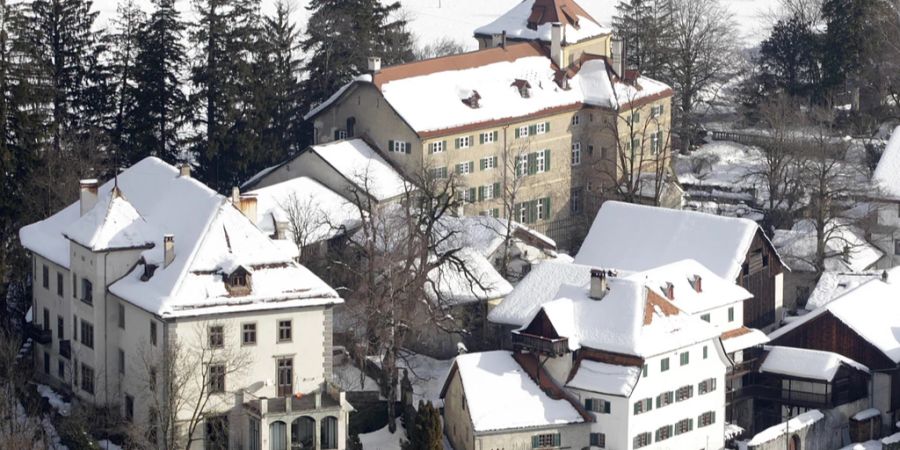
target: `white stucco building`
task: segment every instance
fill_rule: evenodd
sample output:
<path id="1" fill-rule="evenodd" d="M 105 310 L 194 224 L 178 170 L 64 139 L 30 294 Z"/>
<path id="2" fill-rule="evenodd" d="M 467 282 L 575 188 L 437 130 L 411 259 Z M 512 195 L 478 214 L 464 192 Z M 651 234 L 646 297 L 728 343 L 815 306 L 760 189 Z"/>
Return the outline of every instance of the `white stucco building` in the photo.
<path id="1" fill-rule="evenodd" d="M 167 374 L 180 371 L 185 381 L 178 395 L 182 400 L 208 397 L 189 448 L 287 449 L 290 443 L 325 449 L 345 449 L 350 406 L 340 391 L 331 386 L 332 307 L 342 302 L 334 290 L 292 259 L 292 255 L 271 241 L 247 216 L 255 215 L 256 201 L 252 196 L 225 198 L 191 177 L 188 168 L 179 169 L 148 157 L 101 186 L 94 180 L 82 181 L 80 200 L 40 222 L 22 228 L 20 241 L 32 253 L 35 282 L 33 304 L 38 337 L 35 353 L 36 370 L 47 383 L 72 392 L 78 400 L 94 406 L 109 408 L 161 440 L 158 424 L 170 397 Z M 185 440 L 192 408 L 182 402 L 172 408 L 177 439 Z"/>

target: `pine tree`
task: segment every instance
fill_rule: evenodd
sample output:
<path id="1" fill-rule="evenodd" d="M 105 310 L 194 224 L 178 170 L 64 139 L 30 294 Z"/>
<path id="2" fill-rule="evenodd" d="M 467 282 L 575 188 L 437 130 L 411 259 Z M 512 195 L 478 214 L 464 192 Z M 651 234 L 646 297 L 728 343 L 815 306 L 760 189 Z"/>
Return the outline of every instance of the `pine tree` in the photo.
<path id="1" fill-rule="evenodd" d="M 443 447 L 443 436 L 439 411 L 431 403 L 420 400 L 414 419 L 412 424 L 407 424 L 407 441 L 403 443 L 404 450 L 441 450 Z"/>
<path id="2" fill-rule="evenodd" d="M 659 78 L 665 77 L 667 60 L 671 58 L 672 34 L 672 27 L 671 20 L 672 6 L 670 0 L 620 0 L 617 6 L 617 14 L 612 21 L 617 36 L 625 41 L 626 62 L 629 67 L 637 68 L 647 75 Z"/>
<path id="3" fill-rule="evenodd" d="M 183 159 L 180 133 L 184 125 L 188 103 L 183 91 L 182 76 L 186 59 L 182 41 L 185 27 L 175 6 L 174 0 L 154 0 L 155 9 L 141 31 L 135 76 L 136 82 L 134 111 L 128 125 L 133 135 L 134 148 L 139 150 L 129 157 L 131 163 L 147 155 L 157 156 L 173 164 Z"/>
<path id="4" fill-rule="evenodd" d="M 113 21 L 113 31 L 107 38 L 110 54 L 110 87 L 114 94 L 114 116 L 111 133 L 111 140 L 116 148 L 118 164 L 122 166 L 129 166 L 146 154 L 133 137 L 134 127 L 129 126 L 136 106 L 137 83 L 136 76 L 138 51 L 141 45 L 142 31 L 146 17 L 133 0 L 124 0 L 117 6 L 117 16 Z"/>
<path id="5" fill-rule="evenodd" d="M 300 107 L 300 89 L 299 78 L 301 63 L 297 56 L 299 33 L 295 24 L 290 21 L 290 7 L 282 0 L 276 2 L 274 15 L 264 18 L 263 27 L 262 60 L 264 63 L 260 73 L 262 80 L 257 84 L 264 88 L 266 97 L 264 114 L 267 119 L 263 133 L 263 148 L 268 150 L 269 154 L 260 161 L 260 165 L 286 158 L 300 151 L 302 114 Z"/>
<path id="6" fill-rule="evenodd" d="M 412 40 L 404 20 L 394 18 L 400 7 L 399 3 L 385 5 L 377 0 L 312 0 L 307 8 L 312 12 L 307 28 L 306 36 L 300 45 L 304 52 L 310 56 L 305 67 L 308 77 L 302 84 L 303 96 L 306 108 L 322 102 L 342 86 L 367 69 L 367 57 L 373 56 L 380 57 L 384 65 L 393 65 L 413 60 Z"/>
<path id="7" fill-rule="evenodd" d="M 878 33 L 874 27 L 878 22 L 873 16 L 877 0 L 825 0 L 822 6 L 822 16 L 827 25 L 825 37 L 823 69 L 824 85 L 829 89 L 841 89 L 846 81 L 857 76 L 864 65 L 869 49 L 868 42 Z"/>
<path id="8" fill-rule="evenodd" d="M 759 63 L 761 74 L 758 83 L 793 96 L 819 101 L 821 77 L 820 69 L 821 61 L 821 37 L 812 29 L 812 25 L 795 16 L 789 19 L 777 22 L 770 35 L 760 46 Z M 769 96 L 777 92 L 766 92 L 763 96 Z"/>

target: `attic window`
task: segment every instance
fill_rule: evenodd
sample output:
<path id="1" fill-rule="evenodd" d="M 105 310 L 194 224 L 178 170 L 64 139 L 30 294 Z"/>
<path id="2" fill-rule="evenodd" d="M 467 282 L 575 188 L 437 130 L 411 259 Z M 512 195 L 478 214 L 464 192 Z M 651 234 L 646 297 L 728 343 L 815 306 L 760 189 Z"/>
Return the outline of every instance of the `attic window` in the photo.
<path id="1" fill-rule="evenodd" d="M 519 93 L 522 98 L 530 98 L 530 91 L 531 87 L 530 83 L 526 80 L 521 79 L 517 79 L 510 85 L 517 89 Z"/>
<path id="2" fill-rule="evenodd" d="M 230 296 L 240 296 L 249 295 L 251 290 L 251 275 L 247 270 L 242 267 L 237 267 L 232 273 L 223 275 L 223 279 Z"/>
<path id="3" fill-rule="evenodd" d="M 462 102 L 469 107 L 473 109 L 480 108 L 479 101 L 481 97 L 477 91 L 473 90 L 470 96 L 466 98 L 462 99 Z"/>
<path id="4" fill-rule="evenodd" d="M 141 277 L 141 281 L 145 282 L 152 278 L 158 266 L 154 264 L 145 264 L 144 267 L 144 271 Z"/>

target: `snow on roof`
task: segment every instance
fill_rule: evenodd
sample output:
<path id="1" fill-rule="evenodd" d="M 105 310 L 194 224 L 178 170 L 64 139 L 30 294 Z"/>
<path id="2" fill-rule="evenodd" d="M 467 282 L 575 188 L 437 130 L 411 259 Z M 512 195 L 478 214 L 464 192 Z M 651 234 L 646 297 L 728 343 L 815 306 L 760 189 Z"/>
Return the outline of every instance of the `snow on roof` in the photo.
<path id="1" fill-rule="evenodd" d="M 298 177 L 248 192 L 257 196 L 257 227 L 271 236 L 276 230 L 276 222 L 291 222 L 292 215 L 298 229 L 304 232 L 303 241 L 310 244 L 330 239 L 355 226 L 359 220 L 359 213 L 357 208 L 343 197 L 312 178 Z M 287 240 L 293 242 L 293 229 L 290 225 L 287 230 Z"/>
<path id="2" fill-rule="evenodd" d="M 869 408 L 856 413 L 850 418 L 857 421 L 862 421 L 867 420 L 880 415 L 882 413 L 876 408 Z"/>
<path id="3" fill-rule="evenodd" d="M 666 296 L 665 290 L 668 285 L 672 285 L 673 298 L 670 302 L 680 309 L 690 314 L 699 314 L 710 310 L 728 305 L 742 302 L 752 297 L 751 293 L 731 280 L 725 280 L 715 274 L 698 262 L 692 259 L 686 259 L 631 275 L 630 278 L 642 280 L 646 286 L 662 297 Z M 695 276 L 699 276 L 700 282 L 700 292 L 697 291 L 694 284 Z"/>
<path id="4" fill-rule="evenodd" d="M 153 248 L 141 253 L 145 263 L 159 266 L 147 281 L 141 281 L 145 264 L 137 264 L 131 272 L 108 287 L 110 292 L 152 313 L 163 315 L 206 313 L 212 310 L 231 311 L 244 309 L 275 308 L 341 302 L 335 292 L 307 269 L 297 265 L 262 233 L 225 198 L 193 178 L 180 177 L 177 169 L 156 158 L 148 157 L 118 175 L 118 187 L 135 211 L 157 234 L 152 237 Z M 62 234 L 80 219 L 80 207 L 77 201 L 43 221 L 25 227 L 19 232 L 22 243 L 31 251 L 54 260 L 63 260 L 68 267 L 69 240 Z M 221 281 L 222 268 L 240 265 L 252 271 L 253 280 L 251 294 L 241 297 L 228 296 Z M 173 234 L 175 241 L 175 257 L 168 266 L 162 267 L 163 253 L 162 239 L 164 234 Z M 99 188 L 100 199 L 108 198 L 115 182 L 109 181 Z M 119 213 L 128 209 L 115 206 Z"/>
<path id="5" fill-rule="evenodd" d="M 601 207 L 575 260 L 579 264 L 618 269 L 631 272 L 645 270 L 687 258 L 693 258 L 719 276 L 728 279 L 736 278 L 759 226 L 752 220 L 717 216 L 703 213 L 607 201 Z"/>
<path id="6" fill-rule="evenodd" d="M 824 306 L 845 293 L 868 281 L 881 278 L 882 272 L 873 271 L 857 273 L 853 273 L 826 271 L 821 274 L 818 282 L 809 297 L 806 304 L 805 309 L 811 311 Z"/>
<path id="7" fill-rule="evenodd" d="M 768 428 L 757 434 L 747 443 L 747 446 L 756 446 L 779 438 L 785 434 L 790 433 L 794 433 L 807 427 L 812 425 L 825 417 L 818 409 L 808 411 L 789 420 L 785 423 L 781 423 Z"/>
<path id="8" fill-rule="evenodd" d="M 900 171 L 900 126 L 894 129 L 889 139 L 873 174 L 872 179 L 881 191 L 882 196 L 892 199 L 900 199 Z"/>
<path id="9" fill-rule="evenodd" d="M 564 284 L 583 286 L 589 284 L 591 267 L 574 264 L 550 261 L 544 261 L 534 266 L 531 270 L 517 285 L 514 290 L 501 301 L 488 315 L 488 320 L 495 323 L 518 326 L 524 326 L 533 317 L 543 304 L 554 299 L 559 288 Z"/>
<path id="10" fill-rule="evenodd" d="M 412 187 L 398 172 L 362 139 L 337 140 L 324 144 L 310 146 L 311 150 L 333 167 L 342 175 L 361 189 L 380 201 L 396 197 L 407 192 Z"/>
<path id="11" fill-rule="evenodd" d="M 865 240 L 858 228 L 841 220 L 833 220 L 825 227 L 829 237 L 826 243 L 826 250 L 825 269 L 831 271 L 862 271 L 874 265 L 884 255 L 880 250 Z M 796 222 L 791 230 L 775 230 L 772 242 L 790 269 L 806 272 L 812 272 L 816 271 L 812 262 L 815 258 L 816 250 L 816 234 L 814 222 L 808 219 Z"/>
<path id="12" fill-rule="evenodd" d="M 87 212 L 63 231 L 64 236 L 94 251 L 100 251 L 116 249 L 136 248 L 152 246 L 159 233 L 149 226 L 144 219 L 124 197 L 119 189 L 113 189 L 108 195 L 104 195 L 91 210 Z"/>
<path id="13" fill-rule="evenodd" d="M 829 381 L 833 380 L 841 365 L 847 365 L 862 371 L 868 372 L 869 370 L 866 366 L 836 353 L 824 351 L 778 346 L 766 346 L 767 354 L 759 369 L 760 373 L 771 373 L 816 380 Z"/>
<path id="14" fill-rule="evenodd" d="M 550 43 L 551 37 L 551 23 L 556 22 L 563 23 L 563 32 L 561 38 L 564 43 L 573 43 L 603 35 L 610 34 L 612 30 L 599 24 L 585 11 L 573 1 L 565 0 L 524 0 L 513 8 L 490 23 L 476 29 L 474 34 L 489 36 L 506 32 L 508 38 L 515 39 L 540 40 Z M 535 29 L 528 27 L 529 21 L 536 23 Z"/>
<path id="15" fill-rule="evenodd" d="M 505 351 L 491 351 L 461 355 L 456 358 L 455 363 L 465 393 L 469 414 L 476 432 L 557 425 L 584 422 L 584 418 L 566 399 L 554 400 L 547 395 L 512 357 L 510 353 Z"/>
<path id="16" fill-rule="evenodd" d="M 757 329 L 743 328 L 744 332 L 738 333 L 723 333 L 721 340 L 725 353 L 730 353 L 768 343 L 771 340 L 762 331 Z"/>
<path id="17" fill-rule="evenodd" d="M 881 441 L 882 444 L 889 444 L 900 443 L 900 431 L 889 436 L 882 438 Z"/>
<path id="18" fill-rule="evenodd" d="M 487 259 L 474 249 L 467 247 L 463 247 L 454 254 L 464 267 L 448 262 L 432 270 L 428 275 L 429 282 L 426 286 L 426 293 L 430 300 L 449 305 L 456 305 L 501 298 L 509 294 L 513 289 L 512 285 L 500 275 Z"/>
<path id="19" fill-rule="evenodd" d="M 851 290 L 822 307 L 800 317 L 787 325 L 768 334 L 773 341 L 799 327 L 822 314 L 829 313 L 848 327 L 894 362 L 900 364 L 900 336 L 895 332 L 900 325 L 900 304 L 897 300 L 900 295 L 900 266 L 887 271 L 888 281 L 884 281 L 880 278 L 868 281 Z"/>
<path id="20" fill-rule="evenodd" d="M 568 345 L 571 350 L 587 347 L 600 350 L 644 357 L 653 356 L 718 337 L 719 331 L 708 323 L 679 310 L 666 300 L 657 295 L 638 277 L 610 277 L 608 291 L 600 301 L 589 298 L 589 284 L 581 286 L 563 285 L 559 290 L 554 300 L 543 304 L 541 308 L 559 335 L 568 338 Z M 603 318 L 616 317 L 612 322 Z M 597 326 L 603 320 L 604 326 Z"/>
<path id="21" fill-rule="evenodd" d="M 590 360 L 582 360 L 579 365 L 575 374 L 565 386 L 572 388 L 594 392 L 629 397 L 636 384 L 641 372 L 641 367 L 616 365 Z"/>

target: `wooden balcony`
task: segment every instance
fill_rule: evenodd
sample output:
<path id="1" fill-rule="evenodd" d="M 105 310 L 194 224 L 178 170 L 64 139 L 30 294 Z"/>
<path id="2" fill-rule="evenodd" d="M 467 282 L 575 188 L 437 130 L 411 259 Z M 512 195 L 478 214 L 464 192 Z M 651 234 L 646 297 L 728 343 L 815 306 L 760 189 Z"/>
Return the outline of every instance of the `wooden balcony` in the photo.
<path id="1" fill-rule="evenodd" d="M 780 389 L 776 387 L 772 387 L 759 385 L 752 385 L 728 392 L 726 393 L 726 402 L 729 403 L 746 398 L 753 398 L 759 400 L 763 400 L 774 401 L 782 404 L 810 408 L 830 408 L 836 406 L 832 400 L 831 395 L 826 393 L 819 393 Z"/>
<path id="2" fill-rule="evenodd" d="M 520 332 L 512 331 L 512 342 L 514 350 L 526 350 L 530 352 L 555 357 L 562 356 L 569 352 L 568 341 L 567 337 L 552 339 Z"/>

